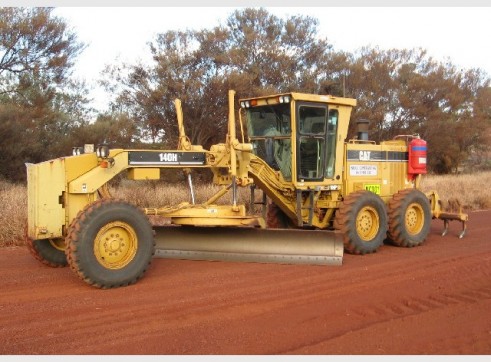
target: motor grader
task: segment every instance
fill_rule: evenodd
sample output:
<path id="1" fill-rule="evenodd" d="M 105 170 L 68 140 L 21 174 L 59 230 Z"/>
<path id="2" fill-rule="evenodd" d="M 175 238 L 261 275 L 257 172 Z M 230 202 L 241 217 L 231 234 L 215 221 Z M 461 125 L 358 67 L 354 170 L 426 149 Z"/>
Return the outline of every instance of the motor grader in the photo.
<path id="1" fill-rule="evenodd" d="M 228 133 L 225 142 L 211 146 L 209 150 L 191 143 L 185 132 L 180 99 L 175 101 L 179 134 L 178 147 L 173 150 L 113 149 L 106 146 L 75 148 L 72 156 L 27 165 L 28 193 L 27 247 L 37 259 L 52 267 L 69 266 L 88 284 L 102 288 L 118 287 L 134 283 L 144 274 L 154 256 L 198 260 L 224 260 L 341 265 L 344 251 L 356 254 L 374 253 L 387 240 L 396 245 L 410 247 L 422 244 L 429 233 L 431 217 L 443 218 L 447 230 L 449 220 L 461 220 L 465 229 L 466 213 L 443 213 L 436 191 L 425 195 L 419 188 L 421 175 L 426 173 L 426 143 L 417 136 L 399 136 L 379 144 L 368 140 L 367 121 L 359 121 L 358 137 L 347 141 L 349 119 L 357 100 L 327 95 L 288 93 L 239 100 L 240 110 L 235 114 L 235 91 L 229 91 Z M 142 208 L 111 196 L 108 183 L 122 173 L 132 180 L 160 180 L 162 169 L 182 170 L 187 176 L 191 195 L 175 195 L 176 204 Z M 192 178 L 194 169 L 209 169 L 213 175 L 213 183 L 222 187 L 214 196 L 201 203 L 196 203 Z M 238 203 L 238 188 L 249 187 L 251 191 L 251 206 Z M 169 225 L 161 227 L 151 225 L 148 215 L 159 215 L 171 221 Z M 256 196 L 262 197 L 261 212 L 255 213 Z M 231 199 L 225 204 L 216 202 L 226 195 Z"/>

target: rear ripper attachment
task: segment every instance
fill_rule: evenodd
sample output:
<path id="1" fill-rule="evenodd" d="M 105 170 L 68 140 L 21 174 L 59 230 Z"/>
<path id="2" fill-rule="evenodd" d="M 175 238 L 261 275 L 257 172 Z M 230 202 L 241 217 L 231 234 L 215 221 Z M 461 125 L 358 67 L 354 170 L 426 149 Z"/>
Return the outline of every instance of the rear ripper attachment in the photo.
<path id="1" fill-rule="evenodd" d="M 459 234 L 459 238 L 463 238 L 465 236 L 467 229 L 468 214 L 463 213 L 461 203 L 457 200 L 448 200 L 447 210 L 445 212 L 444 210 L 442 201 L 438 195 L 435 191 L 432 191 L 426 194 L 429 199 L 432 209 L 433 218 L 443 220 L 444 224 L 444 229 L 441 236 L 447 235 L 450 221 L 457 221 L 461 222 L 462 230 Z"/>

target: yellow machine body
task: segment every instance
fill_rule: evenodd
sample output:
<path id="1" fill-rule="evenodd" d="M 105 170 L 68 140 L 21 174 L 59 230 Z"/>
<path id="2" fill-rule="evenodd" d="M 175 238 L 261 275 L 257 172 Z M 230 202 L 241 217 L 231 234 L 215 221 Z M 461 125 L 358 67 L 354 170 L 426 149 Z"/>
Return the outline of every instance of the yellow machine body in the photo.
<path id="1" fill-rule="evenodd" d="M 150 235 L 143 221 L 134 224 L 132 218 L 139 219 L 139 214 L 128 206 L 112 200 L 107 185 L 115 177 L 124 172 L 132 180 L 160 180 L 160 169 L 182 170 L 187 174 L 192 193 L 192 169 L 210 169 L 213 174 L 213 182 L 224 187 L 203 204 L 180 202 L 177 196 L 175 205 L 159 205 L 141 210 L 145 215 L 159 215 L 170 219 L 172 227 L 155 228 L 157 256 L 198 259 L 216 259 L 341 265 L 344 248 L 350 252 L 363 253 L 375 251 L 388 234 L 398 245 L 409 246 L 419 245 L 427 235 L 429 212 L 435 217 L 445 216 L 450 221 L 455 215 L 442 213 L 435 202 L 431 203 L 416 192 L 420 176 L 408 175 L 408 137 L 377 143 L 363 139 L 346 140 L 351 112 L 356 103 L 354 99 L 322 95 L 291 93 L 242 99 L 238 120 L 235 110 L 235 91 L 229 91 L 228 132 L 225 142 L 214 145 L 208 151 L 199 145 L 192 145 L 184 131 L 181 103 L 176 99 L 179 133 L 178 147 L 173 150 L 109 149 L 105 146 L 97 147 L 97 151 L 27 165 L 28 191 L 28 245 L 36 257 L 47 264 L 57 266 L 66 263 L 63 252 L 67 254 L 68 263 L 85 280 L 94 285 L 108 287 L 128 284 L 137 280 L 147 267 L 141 267 L 138 276 L 123 277 L 126 266 L 138 258 L 140 247 L 150 253 L 152 248 L 139 239 L 140 235 Z M 263 200 L 268 199 L 272 211 L 265 221 L 266 200 L 261 214 L 253 214 L 243 205 L 237 203 L 237 187 L 250 187 L 263 192 Z M 217 200 L 230 192 L 233 198 L 229 205 L 217 205 Z M 93 215 L 100 215 L 102 225 L 92 222 Z M 107 208 L 122 217 L 113 221 Z M 468 220 L 461 212 L 459 220 Z M 56 248 L 53 256 L 49 244 Z M 268 231 L 268 226 L 281 229 Z M 99 281 L 97 271 L 104 274 Z M 94 273 L 86 272 L 94 267 Z"/>
<path id="2" fill-rule="evenodd" d="M 407 163 L 407 146 L 405 142 L 401 140 L 381 142 L 381 144 L 369 143 L 346 143 L 345 162 L 346 168 L 343 188 L 347 194 L 359 190 L 367 190 L 379 195 L 386 203 L 391 198 L 393 194 L 402 189 L 414 187 L 414 182 L 408 178 Z"/>
<path id="3" fill-rule="evenodd" d="M 98 166 L 98 160 L 95 153 L 76 156 L 60 158 L 36 164 L 27 164 L 28 192 L 28 236 L 34 240 L 62 238 L 66 235 L 66 228 L 81 209 L 98 198 L 97 192 L 86 192 L 82 194 L 70 194 L 68 185 L 73 181 Z"/>

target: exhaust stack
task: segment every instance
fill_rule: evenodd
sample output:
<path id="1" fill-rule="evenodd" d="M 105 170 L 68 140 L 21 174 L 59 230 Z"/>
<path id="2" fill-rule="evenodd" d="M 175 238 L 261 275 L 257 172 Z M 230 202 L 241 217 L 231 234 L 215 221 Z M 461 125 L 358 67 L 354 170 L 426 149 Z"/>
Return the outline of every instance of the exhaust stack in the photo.
<path id="1" fill-rule="evenodd" d="M 357 121 L 357 129 L 358 133 L 357 135 L 357 139 L 363 141 L 368 141 L 369 139 L 368 134 L 369 122 L 370 124 L 369 120 L 363 119 L 361 119 Z"/>

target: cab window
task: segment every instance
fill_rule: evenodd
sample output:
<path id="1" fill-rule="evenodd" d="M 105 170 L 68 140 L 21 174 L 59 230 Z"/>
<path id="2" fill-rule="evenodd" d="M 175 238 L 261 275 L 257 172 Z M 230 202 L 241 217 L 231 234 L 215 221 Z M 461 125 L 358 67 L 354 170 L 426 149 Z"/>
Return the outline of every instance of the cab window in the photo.
<path id="1" fill-rule="evenodd" d="M 298 122 L 297 162 L 297 175 L 298 180 L 319 180 L 324 178 L 325 168 L 326 147 L 327 113 L 327 106 L 323 105 L 299 104 L 297 116 Z"/>

